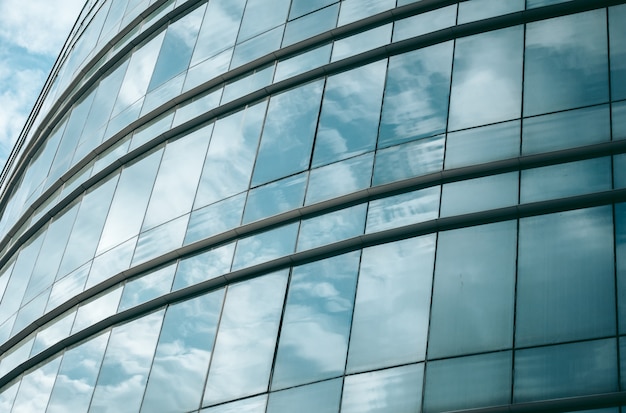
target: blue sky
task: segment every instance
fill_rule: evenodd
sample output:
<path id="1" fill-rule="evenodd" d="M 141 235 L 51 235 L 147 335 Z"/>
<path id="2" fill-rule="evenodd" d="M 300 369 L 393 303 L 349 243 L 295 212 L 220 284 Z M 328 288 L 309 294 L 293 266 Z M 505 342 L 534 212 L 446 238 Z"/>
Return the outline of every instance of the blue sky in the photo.
<path id="1" fill-rule="evenodd" d="M 5 161 L 22 128 L 56 58 L 80 11 L 86 0 L 0 0 L 0 167 L 4 166 Z"/>

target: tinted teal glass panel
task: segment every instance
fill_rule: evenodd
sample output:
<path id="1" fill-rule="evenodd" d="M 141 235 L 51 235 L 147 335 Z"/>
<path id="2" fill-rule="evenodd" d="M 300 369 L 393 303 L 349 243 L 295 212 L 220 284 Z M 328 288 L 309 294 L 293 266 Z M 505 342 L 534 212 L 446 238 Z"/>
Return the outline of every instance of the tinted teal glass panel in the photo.
<path id="1" fill-rule="evenodd" d="M 272 78 L 274 71 L 274 66 L 272 65 L 267 67 L 256 69 L 248 74 L 225 85 L 223 95 L 220 104 L 225 104 L 253 92 L 263 88 L 272 83 Z"/>
<path id="2" fill-rule="evenodd" d="M 198 35 L 198 40 L 191 61 L 191 66 L 234 46 L 244 9 L 246 0 L 211 0 L 208 4 L 203 22 Z"/>
<path id="3" fill-rule="evenodd" d="M 134 237 L 129 240 L 94 258 L 86 285 L 87 288 L 91 287 L 128 268 L 131 262 L 132 257 L 137 241 L 137 237 Z"/>
<path id="4" fill-rule="evenodd" d="M 77 311 L 76 317 L 72 326 L 72 334 L 82 330 L 101 321 L 106 318 L 116 313 L 122 292 L 122 286 L 117 286 L 106 291 L 88 301 L 81 304 Z"/>
<path id="5" fill-rule="evenodd" d="M 346 377 L 344 387 L 341 408 L 341 413 L 375 413 L 398 412 L 419 412 L 421 403 L 424 367 L 421 363 L 373 372 L 350 376 Z"/>
<path id="6" fill-rule="evenodd" d="M 170 291 L 176 268 L 175 264 L 170 265 L 139 277 L 127 282 L 124 287 L 119 306 L 118 312 L 125 310 L 166 294 Z"/>
<path id="7" fill-rule="evenodd" d="M 291 20 L 308 13 L 331 4 L 339 1 L 337 0 L 292 0 L 289 16 L 290 21 Z"/>
<path id="8" fill-rule="evenodd" d="M 302 221 L 298 239 L 297 251 L 301 251 L 325 245 L 358 236 L 363 234 L 364 228 L 367 205 L 365 203 L 352 207 L 329 213 L 308 219 Z"/>
<path id="9" fill-rule="evenodd" d="M 21 382 L 21 378 L 11 383 L 4 387 L 3 391 L 0 394 L 0 408 L 4 411 L 9 412 L 11 409 L 15 399 L 19 386 Z"/>
<path id="10" fill-rule="evenodd" d="M 267 395 L 262 395 L 233 402 L 210 408 L 200 410 L 201 413 L 265 413 L 267 399 Z"/>
<path id="11" fill-rule="evenodd" d="M 323 86 L 323 81 L 318 81 L 281 94 L 273 96 L 270 100 L 268 111 L 252 180 L 253 187 L 307 169 L 309 164 Z"/>
<path id="12" fill-rule="evenodd" d="M 535 117 L 524 120 L 523 125 L 522 151 L 523 155 L 545 152 L 597 143 L 610 140 L 610 114 L 608 105 L 603 105 L 588 108 Z"/>
<path id="13" fill-rule="evenodd" d="M 391 41 L 392 27 L 391 23 L 386 25 L 377 27 L 364 32 L 359 33 L 346 38 L 341 39 L 334 41 L 333 49 L 331 57 L 331 61 L 338 61 L 388 44 Z"/>
<path id="14" fill-rule="evenodd" d="M 309 38 L 332 29 L 336 26 L 339 9 L 339 4 L 336 4 L 290 22 L 286 25 L 284 38 L 282 45 L 284 47 Z M 315 1 L 308 1 L 305 6 L 301 0 L 302 6 L 294 4 L 291 7 L 291 14 L 299 14 L 297 8 L 303 9 L 309 7 L 319 7 L 319 3 L 331 3 L 336 0 L 319 0 Z"/>
<path id="15" fill-rule="evenodd" d="M 264 32 L 285 22 L 289 11 L 291 0 L 248 0 L 246 6 L 237 40 L 238 43 Z"/>
<path id="16" fill-rule="evenodd" d="M 46 309 L 48 311 L 53 308 L 66 301 L 83 291 L 84 286 L 90 269 L 91 263 L 89 262 L 66 276 L 56 281 L 51 290 Z"/>
<path id="17" fill-rule="evenodd" d="M 237 246 L 232 266 L 232 270 L 236 270 L 265 262 L 294 253 L 299 224 L 300 223 L 296 222 L 255 235 L 241 239 L 237 242 Z"/>
<path id="18" fill-rule="evenodd" d="M 368 188 L 371 182 L 372 170 L 374 157 L 372 152 L 364 155 L 359 156 L 312 170 L 310 175 L 305 202 L 307 205 L 333 198 L 363 189 Z"/>
<path id="19" fill-rule="evenodd" d="M 394 23 L 393 36 L 393 42 L 395 42 L 418 36 L 455 25 L 457 10 L 457 5 L 453 5 L 428 12 L 400 20 L 398 20 Z"/>
<path id="20" fill-rule="evenodd" d="M 525 6 L 525 0 L 511 0 L 507 1 L 495 0 L 470 0 L 472 1 L 462 2 L 459 5 L 459 9 L 458 24 L 462 24 L 514 12 L 524 10 Z"/>
<path id="21" fill-rule="evenodd" d="M 433 294 L 433 299 L 428 351 L 428 358 L 446 357 L 508 348 L 512 347 L 513 329 L 517 234 L 517 221 L 499 223 L 443 232 L 439 234 Z"/>
<path id="22" fill-rule="evenodd" d="M 448 128 L 454 130 L 517 118 L 521 111 L 522 83 L 523 25 L 463 38 L 456 40 L 454 68 L 450 105 L 450 116 Z"/>
<path id="23" fill-rule="evenodd" d="M 264 33 L 238 44 L 237 45 L 234 50 L 230 68 L 232 69 L 239 66 L 279 49 L 283 36 L 284 26 L 279 26 L 279 27 Z"/>
<path id="24" fill-rule="evenodd" d="M 377 151 L 374 169 L 373 184 L 374 186 L 401 180 L 434 172 L 440 171 L 443 167 L 444 150 L 445 140 L 444 136 L 439 136 L 395 146 Z"/>
<path id="25" fill-rule="evenodd" d="M 174 250 L 182 246 L 183 241 L 188 223 L 189 215 L 185 215 L 175 219 L 144 232 L 139 235 L 132 261 L 133 266 L 147 261 Z"/>
<path id="26" fill-rule="evenodd" d="M 287 271 L 281 271 L 241 283 L 229 286 L 227 292 L 203 400 L 203 406 L 267 391 L 278 329 L 284 298 L 287 279 Z"/>
<path id="27" fill-rule="evenodd" d="M 520 121 L 507 122 L 450 133 L 447 136 L 445 160 L 445 168 L 448 169 L 466 166 L 515 157 L 519 156 L 520 140 Z"/>
<path id="28" fill-rule="evenodd" d="M 331 43 L 326 45 L 319 47 L 287 59 L 277 62 L 276 71 L 274 78 L 274 83 L 278 82 L 305 72 L 321 66 L 329 62 L 332 47 Z"/>
<path id="29" fill-rule="evenodd" d="M 241 192 L 248 188 L 252 170 L 266 106 L 266 101 L 218 120 L 215 126 L 207 154 L 194 205 L 195 209 L 223 199 Z"/>
<path id="30" fill-rule="evenodd" d="M 611 73 L 611 96 L 612 100 L 626 99 L 626 25 L 623 24 L 626 19 L 626 5 L 620 5 L 608 8 L 609 18 L 610 53 Z"/>
<path id="31" fill-rule="evenodd" d="M 378 147 L 383 147 L 429 136 L 444 132 L 446 127 L 452 58 L 453 41 L 392 57 L 389 60 L 389 66 L 379 134 Z"/>
<path id="32" fill-rule="evenodd" d="M 400 364 L 424 359 L 428 326 L 435 245 L 435 235 L 430 235 L 363 249 L 354 313 L 347 367 L 348 373 Z"/>
<path id="33" fill-rule="evenodd" d="M 366 234 L 413 224 L 438 218 L 439 212 L 440 186 L 434 187 L 371 201 L 370 201 L 367 213 L 367 219 Z"/>
<path id="34" fill-rule="evenodd" d="M 626 291 L 626 203 L 615 204 L 615 229 L 616 251 L 617 280 L 618 296 L 618 318 L 620 322 L 619 329 L 619 333 L 622 334 L 626 331 L 626 299 L 624 299 Z"/>
<path id="35" fill-rule="evenodd" d="M 424 412 L 430 413 L 509 404 L 511 395 L 512 365 L 512 352 L 508 351 L 475 356 L 456 358 L 429 362 L 427 368 L 424 401 Z"/>
<path id="36" fill-rule="evenodd" d="M 341 4 L 341 10 L 338 25 L 344 25 L 387 10 L 392 9 L 395 5 L 395 0 L 344 0 Z"/>
<path id="37" fill-rule="evenodd" d="M 612 208 L 605 206 L 521 219 L 520 224 L 516 316 L 516 345 L 522 346 L 598 337 L 615 333 L 615 291 L 613 247 L 613 231 Z"/>
<path id="38" fill-rule="evenodd" d="M 304 173 L 282 179 L 273 183 L 258 187 L 249 191 L 242 223 L 248 223 L 283 212 L 298 208 L 303 204 L 308 175 L 309 174 Z"/>
<path id="39" fill-rule="evenodd" d="M 158 58 L 156 62 L 150 83 L 148 87 L 148 91 L 153 90 L 186 69 L 189 65 L 200 27 L 206 6 L 203 5 L 180 19 L 170 24 L 165 35 Z"/>
<path id="40" fill-rule="evenodd" d="M 69 336 L 72 325 L 77 311 L 73 309 L 51 321 L 42 327 L 37 333 L 31 351 L 31 356 L 37 354 L 55 344 L 61 340 Z"/>
<path id="41" fill-rule="evenodd" d="M 179 263 L 172 289 L 173 291 L 193 285 L 219 276 L 227 273 L 230 269 L 235 246 L 235 242 L 221 246 L 191 257 L 181 260 Z"/>
<path id="42" fill-rule="evenodd" d="M 517 171 L 504 174 L 494 175 L 463 181 L 455 182 L 443 185 L 442 191 L 441 208 L 441 216 L 449 216 L 470 213 L 516 205 L 518 201 L 518 192 L 519 176 Z"/>
<path id="43" fill-rule="evenodd" d="M 23 377 L 13 407 L 13 412 L 40 412 L 45 411 L 59 366 L 61 361 L 61 357 L 57 357 L 37 369 L 31 371 Z"/>
<path id="44" fill-rule="evenodd" d="M 342 379 L 338 378 L 309 385 L 276 392 L 270 393 L 268 402 L 267 413 L 291 413 L 294 411 L 301 413 L 337 413 L 339 410 L 339 405 L 341 397 L 342 383 Z"/>
<path id="45" fill-rule="evenodd" d="M 123 325 L 113 328 L 104 358 L 90 407 L 90 412 L 137 412 L 140 406 L 147 378 L 157 342 L 163 318 L 165 311 L 161 310 Z"/>
<path id="46" fill-rule="evenodd" d="M 519 402 L 559 398 L 618 391 L 617 368 L 618 364 L 615 339 L 602 340 L 536 348 L 516 351 L 515 356 L 513 402 Z"/>
<path id="47" fill-rule="evenodd" d="M 387 63 L 386 59 L 378 62 L 329 77 L 326 84 L 313 156 L 312 167 L 318 166 L 340 160 L 375 149 Z"/>
<path id="48" fill-rule="evenodd" d="M 611 157 L 604 157 L 525 170 L 521 172 L 521 186 L 520 199 L 521 203 L 539 201 L 608 190 L 612 189 L 611 170 Z"/>
<path id="49" fill-rule="evenodd" d="M 19 331 L 30 324 L 42 315 L 51 289 L 49 288 L 28 302 L 23 304 L 18 313 L 13 326 L 12 335 L 15 335 Z"/>
<path id="50" fill-rule="evenodd" d="M 167 309 L 141 408 L 141 412 L 170 411 L 189 411 L 197 408 L 200 404 L 206 372 L 208 368 L 224 294 L 224 289 L 167 307 Z"/>
<path id="51" fill-rule="evenodd" d="M 95 386 L 97 377 L 109 336 L 109 331 L 65 352 L 52 392 L 46 412 L 53 413 L 64 413 L 70 410 L 74 412 L 86 412 Z"/>
<path id="52" fill-rule="evenodd" d="M 186 245 L 191 243 L 228 230 L 237 227 L 240 223 L 246 197 L 246 193 L 243 193 L 192 212 L 184 243 Z"/>
<path id="53" fill-rule="evenodd" d="M 272 381 L 272 390 L 284 388 L 342 375 L 345 367 L 354 297 L 360 257 L 360 250 L 351 253 L 293 268 L 282 325 Z"/>
<path id="54" fill-rule="evenodd" d="M 626 102 L 612 103 L 612 136 L 613 140 L 624 139 L 626 138 Z"/>
<path id="55" fill-rule="evenodd" d="M 613 155 L 613 170 L 614 188 L 617 189 L 622 188 L 626 188 L 626 154 L 619 155 Z"/>
<path id="56" fill-rule="evenodd" d="M 604 102 L 608 100 L 608 68 L 606 18 L 606 9 L 602 9 L 527 24 L 526 32 L 524 78 L 524 115 L 527 116 Z"/>

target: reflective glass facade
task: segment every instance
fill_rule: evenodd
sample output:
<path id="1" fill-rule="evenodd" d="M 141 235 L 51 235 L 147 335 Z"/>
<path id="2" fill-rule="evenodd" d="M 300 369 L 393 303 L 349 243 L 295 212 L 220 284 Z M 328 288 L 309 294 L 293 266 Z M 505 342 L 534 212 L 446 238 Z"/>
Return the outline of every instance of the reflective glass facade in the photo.
<path id="1" fill-rule="evenodd" d="M 434 0 L 92 0 L 87 3 L 2 175 L 0 207 L 0 412 L 178 412 L 321 413 L 487 411 L 493 412 L 597 410 L 618 413 L 626 399 L 626 3 L 614 0 Z"/>

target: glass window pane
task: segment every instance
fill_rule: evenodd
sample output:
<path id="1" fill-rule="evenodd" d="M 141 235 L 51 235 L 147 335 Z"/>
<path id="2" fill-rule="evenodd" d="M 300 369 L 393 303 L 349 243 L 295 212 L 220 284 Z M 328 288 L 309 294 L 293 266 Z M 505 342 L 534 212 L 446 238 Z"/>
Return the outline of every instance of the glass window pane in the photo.
<path id="1" fill-rule="evenodd" d="M 122 286 L 118 286 L 109 290 L 108 290 L 87 302 L 80 305 L 71 331 L 73 334 L 95 324 L 114 314 L 116 314 L 122 292 Z"/>
<path id="2" fill-rule="evenodd" d="M 611 170 L 611 157 L 604 157 L 531 169 L 522 171 L 521 193 L 520 198 L 522 203 L 546 200 L 607 190 L 612 189 Z"/>
<path id="3" fill-rule="evenodd" d="M 528 116 L 553 111 L 604 102 L 608 100 L 608 67 L 606 21 L 606 9 L 592 11 L 527 24 L 524 83 L 524 115 Z"/>
<path id="4" fill-rule="evenodd" d="M 459 5 L 459 9 L 458 24 L 462 24 L 501 15 L 518 11 L 524 10 L 525 6 L 525 0 L 510 0 L 506 1 L 496 0 L 470 0 L 472 1 L 461 2 Z"/>
<path id="5" fill-rule="evenodd" d="M 602 340 L 536 348 L 516 351 L 515 355 L 514 378 L 514 403 L 537 400 L 552 399 L 592 394 L 613 392 L 618 390 L 617 370 L 617 359 L 615 339 Z"/>
<path id="6" fill-rule="evenodd" d="M 284 47 L 309 38 L 332 29 L 336 26 L 339 9 L 339 4 L 334 5 L 323 9 L 287 23 L 284 37 L 282 45 Z M 307 7 L 319 7 L 320 2 L 331 3 L 336 0 L 323 0 L 311 1 L 309 0 L 304 7 L 304 1 L 299 2 L 301 4 L 300 9 Z M 296 8 L 298 6 L 297 2 L 293 2 L 291 9 L 291 14 L 297 13 Z"/>
<path id="7" fill-rule="evenodd" d="M 279 213 L 296 209 L 303 204 L 307 181 L 307 173 L 302 173 L 254 189 L 249 191 L 244 214 L 243 219 L 244 224 L 275 215 Z"/>
<path id="8" fill-rule="evenodd" d="M 242 43 L 238 43 L 235 47 L 230 67 L 232 69 L 254 60 L 262 56 L 269 54 L 278 49 L 280 49 L 280 45 L 283 37 L 284 26 L 279 26 L 274 29 L 252 38 Z"/>
<path id="9" fill-rule="evenodd" d="M 288 255 L 294 252 L 299 223 L 295 222 L 290 224 L 255 235 L 237 241 L 237 246 L 233 262 L 232 271 L 265 262 Z"/>
<path id="10" fill-rule="evenodd" d="M 508 351 L 489 354 L 435 361 L 429 362 L 427 368 L 424 401 L 424 412 L 429 413 L 458 410 L 490 406 L 506 405 L 510 402 L 512 373 L 512 353 Z"/>
<path id="11" fill-rule="evenodd" d="M 441 216 L 449 216 L 470 213 L 516 205 L 518 200 L 518 185 L 519 183 L 518 172 L 511 172 L 509 173 L 489 176 L 462 181 L 455 182 L 443 185 L 441 205 Z"/>
<path id="12" fill-rule="evenodd" d="M 252 185 L 256 186 L 307 169 L 309 164 L 323 86 L 323 81 L 318 81 L 271 97 L 266 120 L 252 180 Z"/>
<path id="13" fill-rule="evenodd" d="M 518 26 L 462 38 L 456 40 L 454 68 L 450 105 L 449 129 L 454 130 L 516 118 L 520 116 L 521 107 L 522 85 L 523 26 Z"/>
<path id="14" fill-rule="evenodd" d="M 522 154 L 524 155 L 545 152 L 603 142 L 610 140 L 610 118 L 608 105 L 594 107 L 535 117 L 524 120 L 523 125 Z"/>
<path id="15" fill-rule="evenodd" d="M 297 250 L 301 251 L 314 248 L 358 236 L 363 234 L 367 206 L 365 203 L 308 219 L 302 221 L 298 241 Z"/>
<path id="16" fill-rule="evenodd" d="M 615 229 L 616 251 L 617 280 L 618 296 L 618 320 L 620 321 L 619 330 L 620 334 L 626 333 L 626 298 L 626 269 L 626 203 L 615 204 Z M 625 355 L 626 353 L 621 353 Z"/>
<path id="17" fill-rule="evenodd" d="M 52 320 L 42 327 L 37 333 L 31 351 L 31 356 L 39 353 L 69 336 L 76 313 L 76 309 L 72 309 L 64 314 Z"/>
<path id="18" fill-rule="evenodd" d="M 416 412 L 420 411 L 422 392 L 424 365 L 420 363 L 378 371 L 350 376 L 346 376 L 341 407 L 341 413 L 376 413 L 399 412 Z"/>
<path id="19" fill-rule="evenodd" d="M 218 54 L 203 61 L 195 66 L 193 66 L 188 70 L 183 87 L 183 91 L 188 91 L 228 71 L 228 70 L 234 49 L 232 47 Z"/>
<path id="20" fill-rule="evenodd" d="M 613 155 L 613 167 L 614 187 L 615 189 L 626 188 L 626 154 L 619 155 Z"/>
<path id="21" fill-rule="evenodd" d="M 425 354 L 428 325 L 435 245 L 435 235 L 429 235 L 363 249 L 362 258 L 356 298 L 347 367 L 349 373 L 422 360 Z"/>
<path id="22" fill-rule="evenodd" d="M 448 97 L 450 93 L 450 73 L 452 69 L 452 51 L 453 41 L 429 47 L 389 58 L 389 68 L 387 74 L 387 81 L 378 141 L 379 148 L 430 136 L 445 132 L 448 113 Z"/>
<path id="23" fill-rule="evenodd" d="M 478 226 L 439 233 L 428 351 L 428 358 L 437 358 L 509 348 L 512 346 L 517 242 L 517 221 L 509 221 L 500 223 Z M 478 406 L 456 406 L 453 410 Z M 446 403 L 443 399 L 438 403 Z"/>
<path id="24" fill-rule="evenodd" d="M 230 269 L 235 246 L 235 242 L 221 246 L 191 257 L 180 260 L 172 288 L 173 291 L 193 285 L 219 276 L 227 273 Z"/>
<path id="25" fill-rule="evenodd" d="M 125 284 L 118 309 L 119 312 L 146 302 L 170 292 L 170 291 L 176 268 L 175 263 L 163 268 L 162 268 L 129 281 Z"/>
<path id="26" fill-rule="evenodd" d="M 194 209 L 201 207 L 239 193 L 248 189 L 250 177 L 255 160 L 255 156 L 261 130 L 266 107 L 266 100 L 255 105 L 221 119 L 216 122 L 204 165 L 196 199 L 194 203 Z"/>
<path id="27" fill-rule="evenodd" d="M 456 21 L 457 9 L 457 5 L 453 5 L 428 12 L 420 14 L 400 20 L 398 20 L 394 23 L 393 36 L 393 42 L 396 42 L 453 26 L 455 25 Z"/>
<path id="28" fill-rule="evenodd" d="M 626 137 L 626 102 L 612 103 L 612 140 L 625 139 Z"/>
<path id="29" fill-rule="evenodd" d="M 186 245 L 226 231 L 239 226 L 246 198 L 246 192 L 242 194 L 232 197 L 192 212 L 184 243 Z"/>
<path id="30" fill-rule="evenodd" d="M 190 62 L 206 6 L 203 5 L 180 19 L 170 24 L 166 32 L 157 61 L 154 67 L 154 71 L 148 87 L 148 91 L 153 90 L 178 74 L 186 70 Z"/>
<path id="31" fill-rule="evenodd" d="M 395 0 L 345 0 L 341 2 L 341 9 L 338 26 L 343 25 L 371 16 L 390 9 L 394 8 L 395 4 Z"/>
<path id="32" fill-rule="evenodd" d="M 234 402 L 223 404 L 219 406 L 200 410 L 201 413 L 265 413 L 267 398 L 267 394 L 258 396 Z"/>
<path id="33" fill-rule="evenodd" d="M 281 81 L 321 66 L 329 62 L 332 45 L 328 44 L 323 46 L 316 48 L 290 58 L 284 60 L 278 61 L 274 78 L 274 83 Z"/>
<path id="34" fill-rule="evenodd" d="M 334 43 L 331 59 L 332 62 L 341 60 L 388 44 L 391 40 L 392 28 L 392 24 L 387 24 L 343 39 L 337 40 Z M 377 0 L 381 3 L 383 1 Z M 346 4 L 344 1 L 342 4 Z"/>
<path id="35" fill-rule="evenodd" d="M 46 413 L 83 412 L 87 412 L 109 336 L 109 332 L 105 333 L 65 352 L 52 392 Z"/>
<path id="36" fill-rule="evenodd" d="M 182 246 L 183 241 L 188 223 L 189 215 L 186 215 L 146 231 L 139 235 L 136 247 L 131 264 L 133 266 L 147 261 L 178 248 Z"/>
<path id="37" fill-rule="evenodd" d="M 373 186 L 379 185 L 427 174 L 431 172 L 440 171 L 443 167 L 444 150 L 445 140 L 443 135 L 431 138 L 423 139 L 417 141 L 395 146 L 377 151 L 373 179 Z"/>
<path id="38" fill-rule="evenodd" d="M 140 406 L 148 374 L 153 357 L 163 318 L 164 309 L 123 325 L 113 328 L 98 378 L 90 408 L 90 412 L 137 412 Z"/>
<path id="39" fill-rule="evenodd" d="M 268 402 L 267 413 L 290 413 L 297 411 L 300 413 L 338 413 L 342 387 L 342 379 L 338 378 L 309 385 L 285 390 L 277 392 L 270 393 Z"/>
<path id="40" fill-rule="evenodd" d="M 343 375 L 348 346 L 348 342 L 360 255 L 360 250 L 351 253 L 293 268 L 282 325 L 272 380 L 272 390 L 279 389 Z"/>
<path id="41" fill-rule="evenodd" d="M 289 11 L 291 0 L 248 0 L 237 40 L 238 43 L 264 32 L 285 22 Z"/>
<path id="42" fill-rule="evenodd" d="M 275 66 L 271 65 L 270 66 L 253 70 L 253 71 L 225 85 L 223 95 L 221 101 L 221 105 L 242 97 L 267 86 L 272 83 L 272 78 Z"/>
<path id="43" fill-rule="evenodd" d="M 330 199 L 366 188 L 370 186 L 374 156 L 373 152 L 312 170 L 310 174 L 309 183 L 305 200 L 305 204 L 308 205 Z"/>
<path id="44" fill-rule="evenodd" d="M 187 213 L 191 210 L 207 149 L 212 128 L 212 126 L 198 130 L 186 136 L 168 144 L 165 149 L 147 209 L 146 216 L 142 225 L 143 231 Z"/>
<path id="45" fill-rule="evenodd" d="M 440 191 L 440 186 L 434 187 L 371 201 L 368 206 L 366 233 L 372 233 L 394 228 L 405 226 L 438 218 L 439 209 Z"/>
<path id="46" fill-rule="evenodd" d="M 267 391 L 275 347 L 277 333 L 282 310 L 287 279 L 287 271 L 282 271 L 229 286 L 220 323 L 202 405 L 209 405 L 253 394 Z"/>
<path id="47" fill-rule="evenodd" d="M 515 345 L 521 346 L 591 338 L 615 333 L 615 304 L 613 252 L 613 227 L 611 207 L 598 207 L 589 209 L 578 210 L 521 219 L 520 224 Z"/>
<path id="48" fill-rule="evenodd" d="M 291 20 L 308 13 L 334 3 L 338 2 L 338 0 L 292 0 L 289 18 Z"/>
<path id="49" fill-rule="evenodd" d="M 196 409 L 200 403 L 204 381 L 211 355 L 224 294 L 224 289 L 183 302 L 169 306 L 166 313 L 141 408 L 141 412 L 170 411 L 188 411 Z"/>
<path id="50" fill-rule="evenodd" d="M 13 406 L 13 412 L 41 412 L 45 411 L 55 379 L 61 361 L 61 357 L 57 357 L 36 369 L 31 371 L 22 378 L 21 384 Z"/>
<path id="51" fill-rule="evenodd" d="M 385 59 L 377 62 L 329 77 L 326 84 L 313 156 L 312 167 L 319 166 L 340 160 L 375 149 L 387 63 Z"/>
<path id="52" fill-rule="evenodd" d="M 0 408 L 3 411 L 10 412 L 14 402 L 19 386 L 21 382 L 21 377 L 15 381 L 5 386 L 3 390 L 0 394 Z"/>
<path id="53" fill-rule="evenodd" d="M 608 8 L 609 18 L 609 22 L 611 77 L 611 99 L 617 100 L 626 98 L 626 27 L 623 23 L 626 19 L 626 5 L 619 5 Z"/>
<path id="54" fill-rule="evenodd" d="M 219 103 L 223 89 L 222 88 L 218 88 L 207 93 L 197 96 L 177 107 L 172 125 L 172 127 L 178 126 L 219 106 Z"/>
<path id="55" fill-rule="evenodd" d="M 191 66 L 234 46 L 237 35 L 244 10 L 246 0 L 211 0 L 208 4 L 203 22 L 198 35 L 198 40 L 191 61 Z"/>
<path id="56" fill-rule="evenodd" d="M 83 291 L 89 272 L 92 263 L 89 262 L 71 273 L 55 282 L 52 288 L 46 308 L 46 312 L 56 307 L 62 303 L 72 298 Z"/>
<path id="57" fill-rule="evenodd" d="M 137 241 L 137 236 L 131 239 L 94 258 L 85 288 L 89 288 L 129 268 Z"/>
<path id="58" fill-rule="evenodd" d="M 125 167 L 122 171 L 102 233 L 98 247 L 97 253 L 101 253 L 138 234 L 142 223 L 162 154 L 162 150 L 157 150 L 132 165 Z"/>
<path id="59" fill-rule="evenodd" d="M 519 155 L 520 141 L 520 121 L 512 121 L 456 132 L 448 133 L 446 145 L 445 164 L 446 169 L 468 166 L 503 159 L 516 157 Z"/>

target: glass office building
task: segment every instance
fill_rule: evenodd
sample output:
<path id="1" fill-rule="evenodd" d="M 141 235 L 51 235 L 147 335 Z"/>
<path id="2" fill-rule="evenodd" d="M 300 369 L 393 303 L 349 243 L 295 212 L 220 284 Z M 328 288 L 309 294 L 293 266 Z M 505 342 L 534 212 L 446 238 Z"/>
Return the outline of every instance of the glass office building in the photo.
<path id="1" fill-rule="evenodd" d="M 282 413 L 441 412 L 459 410 L 488 413 L 593 410 L 616 413 L 626 404 L 626 3 L 613 0 L 342 0 L 89 0 L 71 34 L 2 175 L 0 210 L 0 412 L 123 412 Z"/>

